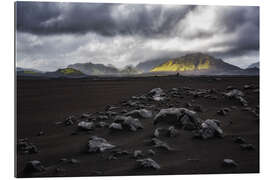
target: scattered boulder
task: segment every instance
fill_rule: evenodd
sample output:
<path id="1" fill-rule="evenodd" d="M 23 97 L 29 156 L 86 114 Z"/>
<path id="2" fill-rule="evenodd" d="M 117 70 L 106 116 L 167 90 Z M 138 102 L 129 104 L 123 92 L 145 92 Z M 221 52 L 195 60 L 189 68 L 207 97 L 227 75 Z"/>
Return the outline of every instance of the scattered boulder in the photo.
<path id="1" fill-rule="evenodd" d="M 67 126 L 69 126 L 74 124 L 76 120 L 75 117 L 76 116 L 69 116 L 65 119 L 64 124 Z"/>
<path id="2" fill-rule="evenodd" d="M 246 140 L 241 137 L 237 137 L 234 141 L 236 143 L 241 144 L 245 144 L 246 142 Z"/>
<path id="3" fill-rule="evenodd" d="M 143 129 L 143 127 L 140 121 L 141 120 L 139 120 L 135 118 L 133 118 L 129 116 L 116 116 L 114 120 L 114 122 L 121 123 L 122 125 L 122 126 L 126 127 L 130 130 L 133 131 L 137 131 L 137 129 Z"/>
<path id="4" fill-rule="evenodd" d="M 100 137 L 94 136 L 92 136 L 88 142 L 88 152 L 104 152 L 104 151 L 112 149 L 116 147 L 116 146 L 109 143 L 108 143 L 106 139 Z"/>
<path id="5" fill-rule="evenodd" d="M 165 99 L 165 95 L 164 91 L 160 88 L 154 88 L 156 89 L 152 89 L 148 94 L 153 97 L 151 98 L 155 101 L 161 101 Z"/>
<path id="6" fill-rule="evenodd" d="M 237 89 L 234 89 L 232 90 L 227 93 L 225 93 L 225 96 L 229 98 L 237 99 L 243 106 L 247 106 L 248 102 L 243 98 L 244 94 L 243 92 Z"/>
<path id="7" fill-rule="evenodd" d="M 224 159 L 222 164 L 224 168 L 225 167 L 229 167 L 227 168 L 233 167 L 237 167 L 238 166 L 238 162 L 237 164 L 234 160 L 230 159 Z"/>
<path id="8" fill-rule="evenodd" d="M 137 119 L 130 117 L 129 117 L 123 122 L 123 126 L 129 127 L 128 128 L 132 131 L 137 131 L 137 129 L 143 129 L 143 127 L 140 121 Z"/>
<path id="9" fill-rule="evenodd" d="M 244 93 L 241 91 L 237 89 L 234 89 L 232 90 L 227 93 L 224 94 L 228 97 L 231 97 L 236 98 L 240 96 L 240 97 L 244 96 Z"/>
<path id="10" fill-rule="evenodd" d="M 227 85 L 226 90 L 231 90 L 236 89 L 232 86 L 228 86 Z"/>
<path id="11" fill-rule="evenodd" d="M 240 145 L 241 149 L 241 150 L 248 151 L 250 151 L 255 150 L 254 146 L 251 144 L 242 144 Z"/>
<path id="12" fill-rule="evenodd" d="M 173 124 L 183 126 L 183 128 L 189 130 L 193 130 L 199 127 L 201 121 L 197 115 L 196 112 L 189 110 L 185 108 L 170 108 L 168 109 L 161 109 L 159 113 L 155 116 L 154 120 L 154 124 L 156 124 L 160 122 L 166 122 L 170 124 Z"/>
<path id="13" fill-rule="evenodd" d="M 114 154 L 118 156 L 119 154 L 119 156 L 123 155 L 127 155 L 131 153 L 126 150 L 117 150 L 113 153 L 116 153 Z"/>
<path id="14" fill-rule="evenodd" d="M 110 155 L 108 158 L 108 160 L 117 160 L 118 158 L 114 155 Z"/>
<path id="15" fill-rule="evenodd" d="M 192 107 L 192 104 L 190 103 L 185 103 L 185 105 L 187 108 Z"/>
<path id="16" fill-rule="evenodd" d="M 166 143 L 156 138 L 152 138 L 152 140 L 151 140 L 154 145 L 154 147 L 164 149 L 169 151 L 173 149 Z"/>
<path id="17" fill-rule="evenodd" d="M 133 154 L 134 159 L 135 158 L 138 158 L 143 157 L 143 154 L 141 150 L 135 150 Z"/>
<path id="18" fill-rule="evenodd" d="M 36 135 L 38 136 L 42 136 L 46 134 L 42 131 L 41 131 Z"/>
<path id="19" fill-rule="evenodd" d="M 159 137 L 160 135 L 160 130 L 163 128 L 156 128 L 153 135 L 155 137 Z"/>
<path id="20" fill-rule="evenodd" d="M 254 88 L 254 86 L 252 85 L 244 85 L 243 88 L 244 89 L 246 90 Z"/>
<path id="21" fill-rule="evenodd" d="M 154 156 L 156 154 L 155 151 L 154 151 L 151 149 L 150 149 L 146 151 L 148 152 L 147 153 L 150 155 Z"/>
<path id="22" fill-rule="evenodd" d="M 173 137 L 177 136 L 178 132 L 178 130 L 176 130 L 174 126 L 170 126 L 168 129 L 168 135 L 169 137 Z"/>
<path id="23" fill-rule="evenodd" d="M 109 127 L 109 129 L 114 130 L 118 130 L 118 131 L 123 129 L 121 124 L 119 123 L 117 123 L 113 122 Z"/>
<path id="24" fill-rule="evenodd" d="M 91 130 L 92 130 L 96 127 L 95 126 L 94 122 L 93 122 L 82 121 L 78 123 L 78 128 L 84 130 L 88 130 L 86 131 Z"/>
<path id="25" fill-rule="evenodd" d="M 107 121 L 108 120 L 108 116 L 104 115 L 101 115 L 97 116 L 96 120 L 99 121 Z"/>
<path id="26" fill-rule="evenodd" d="M 96 126 L 97 127 L 108 127 L 108 123 L 104 122 L 105 121 L 101 121 L 97 123 Z"/>
<path id="27" fill-rule="evenodd" d="M 37 146 L 30 142 L 28 142 L 30 141 L 26 138 L 22 139 L 18 139 L 17 148 L 18 151 L 25 154 L 34 154 L 39 152 L 38 148 L 37 147 Z"/>
<path id="28" fill-rule="evenodd" d="M 91 117 L 91 114 L 89 113 L 83 113 L 81 116 L 81 118 L 87 118 L 87 119 Z"/>
<path id="29" fill-rule="evenodd" d="M 81 162 L 79 160 L 72 158 L 72 160 L 71 158 L 69 162 L 72 164 L 79 164 Z"/>
<path id="30" fill-rule="evenodd" d="M 205 121 L 201 124 L 201 129 L 194 131 L 194 136 L 197 137 L 204 139 L 207 139 L 215 137 L 223 137 L 223 131 L 220 127 L 220 121 L 211 119 L 209 119 Z"/>
<path id="31" fill-rule="evenodd" d="M 45 171 L 45 169 L 43 165 L 42 165 L 40 161 L 36 160 L 32 160 L 34 161 L 28 161 L 26 164 L 26 165 L 24 169 L 25 172 L 31 173 L 36 172 L 40 172 Z"/>
<path id="32" fill-rule="evenodd" d="M 152 112 L 148 110 L 144 109 L 139 109 L 141 110 L 134 110 L 129 112 L 124 115 L 126 116 L 130 116 L 134 118 L 151 118 L 152 116 Z"/>
<path id="33" fill-rule="evenodd" d="M 217 112 L 218 116 L 219 115 L 225 116 L 229 111 L 229 109 L 227 108 L 223 108 L 218 111 Z"/>
<path id="34" fill-rule="evenodd" d="M 150 158 L 145 158 L 147 159 L 140 159 L 136 161 L 139 162 L 139 167 L 142 168 L 150 168 L 155 169 L 157 169 L 155 170 L 160 169 L 160 165 L 154 161 L 154 160 Z"/>

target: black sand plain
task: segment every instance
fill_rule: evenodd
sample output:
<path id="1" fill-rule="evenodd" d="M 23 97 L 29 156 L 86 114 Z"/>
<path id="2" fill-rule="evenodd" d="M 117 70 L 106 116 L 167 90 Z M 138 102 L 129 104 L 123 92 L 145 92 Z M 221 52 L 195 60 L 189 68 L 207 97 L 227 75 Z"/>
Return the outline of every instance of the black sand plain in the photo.
<path id="1" fill-rule="evenodd" d="M 246 110 L 239 102 L 224 97 L 223 92 L 228 92 L 227 87 L 232 86 L 244 92 L 248 105 L 252 110 L 259 107 L 259 91 L 253 91 L 259 88 L 259 76 L 189 77 L 166 76 L 160 77 L 115 78 L 92 79 L 88 78 L 78 79 L 17 79 L 17 102 L 16 123 L 17 139 L 26 138 L 38 147 L 39 153 L 27 154 L 17 151 L 17 159 L 17 177 L 40 177 L 63 176 L 137 175 L 184 174 L 229 173 L 259 173 L 259 119 L 250 111 Z M 163 125 L 153 126 L 153 119 L 141 119 L 144 129 L 135 132 L 127 131 L 121 131 L 113 133 L 107 128 L 97 128 L 92 131 L 79 131 L 76 124 L 69 126 L 59 125 L 55 122 L 64 121 L 66 117 L 72 115 L 79 117 L 83 113 L 105 112 L 105 107 L 109 105 L 120 106 L 121 108 L 114 111 L 119 112 L 124 109 L 129 110 L 135 109 L 130 107 L 121 107 L 121 103 L 125 100 L 129 100 L 133 96 L 137 96 L 148 93 L 151 89 L 161 87 L 166 92 L 173 88 L 179 88 L 188 87 L 194 89 L 217 89 L 216 99 L 200 97 L 195 97 L 189 94 L 184 94 L 179 97 L 171 97 L 161 102 L 148 102 L 156 107 L 152 111 L 172 107 L 186 107 L 186 103 L 201 106 L 203 111 L 197 114 L 203 119 L 217 119 L 221 121 L 221 126 L 224 132 L 224 138 L 216 138 L 204 140 L 200 139 L 194 139 L 191 132 L 181 129 L 176 137 L 160 137 L 175 150 L 169 151 L 157 149 L 148 144 L 147 140 L 152 138 L 154 129 Z M 91 135 L 95 135 L 105 138 L 111 143 L 117 145 L 119 149 L 130 151 L 141 150 L 145 153 L 148 149 L 152 149 L 157 153 L 153 156 L 144 155 L 150 157 L 160 165 L 161 169 L 157 170 L 137 168 L 137 161 L 130 155 L 122 156 L 115 160 L 107 160 L 113 152 L 109 151 L 102 153 L 87 153 L 87 143 Z M 45 167 L 47 171 L 32 173 L 25 173 L 24 168 L 26 163 L 32 160 L 39 160 Z M 254 146 L 254 150 L 248 151 L 241 150 L 240 145 L 233 141 L 238 135 Z M 238 163 L 238 167 L 228 168 L 222 167 L 222 161 L 227 158 L 232 159 Z M 216 111 L 226 107 L 230 108 L 236 106 L 224 116 L 218 115 Z M 79 160 L 79 163 L 64 163 L 59 160 L 63 158 Z M 243 89 L 244 85 L 253 85 L 254 88 Z M 37 135 L 41 131 L 45 133 L 41 136 Z M 107 122 L 113 122 L 110 118 Z M 193 106 L 187 108 L 192 110 Z"/>

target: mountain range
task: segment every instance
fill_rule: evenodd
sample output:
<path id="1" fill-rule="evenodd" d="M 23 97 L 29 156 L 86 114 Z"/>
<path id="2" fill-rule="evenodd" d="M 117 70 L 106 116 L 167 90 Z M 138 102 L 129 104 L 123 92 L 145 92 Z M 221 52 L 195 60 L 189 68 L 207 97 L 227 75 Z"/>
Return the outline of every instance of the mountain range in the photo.
<path id="1" fill-rule="evenodd" d="M 254 63 L 248 66 L 248 69 L 253 68 L 258 68 L 259 70 L 259 62 L 255 62 L 257 63 Z"/>
<path id="2" fill-rule="evenodd" d="M 53 72 L 43 72 L 33 69 L 16 68 L 17 76 L 42 76 L 55 78 L 60 77 L 68 77 L 74 78 L 90 76 L 119 76 L 153 74 L 170 74 L 177 73 L 185 75 L 259 75 L 258 63 L 250 65 L 247 69 L 242 69 L 238 67 L 231 64 L 227 63 L 222 60 L 206 54 L 200 53 L 193 53 L 177 58 L 170 59 L 164 58 L 151 60 L 139 63 L 136 67 L 129 65 L 122 69 L 118 69 L 112 65 L 96 64 L 90 62 L 86 63 L 79 63 L 68 65 L 67 68 L 59 69 Z"/>

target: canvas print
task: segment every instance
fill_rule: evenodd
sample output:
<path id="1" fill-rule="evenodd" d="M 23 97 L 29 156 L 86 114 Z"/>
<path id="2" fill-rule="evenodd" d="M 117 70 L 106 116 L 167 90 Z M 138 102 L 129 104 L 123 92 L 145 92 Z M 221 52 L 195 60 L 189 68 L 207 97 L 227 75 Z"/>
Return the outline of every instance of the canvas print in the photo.
<path id="1" fill-rule="evenodd" d="M 93 3 L 49 2 L 15 2 L 15 73 L 16 77 L 15 96 L 16 100 L 15 125 L 15 177 L 63 177 L 96 176 L 156 175 L 250 173 L 259 173 L 259 64 L 259 7 L 251 6 L 231 6 L 139 4 Z"/>

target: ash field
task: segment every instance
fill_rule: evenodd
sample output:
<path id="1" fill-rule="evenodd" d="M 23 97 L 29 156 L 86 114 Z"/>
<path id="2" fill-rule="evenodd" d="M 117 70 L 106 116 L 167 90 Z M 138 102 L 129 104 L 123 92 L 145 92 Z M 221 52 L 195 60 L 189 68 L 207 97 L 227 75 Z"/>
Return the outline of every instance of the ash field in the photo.
<path id="1" fill-rule="evenodd" d="M 15 176 L 20 177 L 85 176 L 144 175 L 180 174 L 233 173 L 259 173 L 259 76 L 171 76 L 89 78 L 63 79 L 59 78 L 49 79 L 38 79 L 17 78 L 16 134 L 17 138 L 15 142 L 17 166 Z"/>

